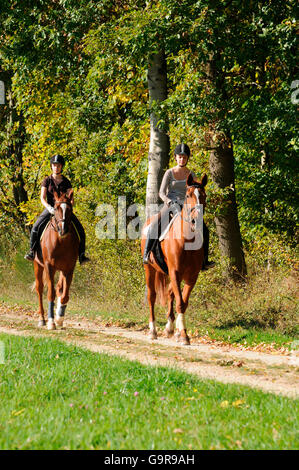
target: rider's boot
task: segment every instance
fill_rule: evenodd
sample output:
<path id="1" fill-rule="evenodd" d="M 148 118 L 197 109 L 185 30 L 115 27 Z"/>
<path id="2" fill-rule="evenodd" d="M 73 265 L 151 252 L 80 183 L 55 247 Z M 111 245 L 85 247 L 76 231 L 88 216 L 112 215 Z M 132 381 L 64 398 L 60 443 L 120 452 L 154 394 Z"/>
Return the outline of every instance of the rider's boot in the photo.
<path id="1" fill-rule="evenodd" d="M 205 261 L 204 261 L 202 269 L 204 271 L 209 269 L 215 266 L 216 264 L 215 262 L 211 261 L 207 261 L 209 260 Z"/>
<path id="2" fill-rule="evenodd" d="M 208 260 L 209 256 L 209 231 L 204 221 L 203 222 L 203 235 L 204 239 L 203 243 L 204 255 L 204 259 L 202 269 L 204 271 L 209 269 L 215 266 L 215 262 L 210 261 Z"/>
<path id="3" fill-rule="evenodd" d="M 149 230 L 146 241 L 143 257 L 143 264 L 148 264 L 149 262 L 149 256 L 155 242 L 156 241 L 155 238 L 151 238 L 151 235 L 150 230 Z"/>
<path id="4" fill-rule="evenodd" d="M 30 249 L 26 255 L 24 257 L 25 259 L 30 261 L 34 261 L 35 256 L 35 252 L 34 250 L 30 248 Z"/>
<path id="5" fill-rule="evenodd" d="M 87 257 L 84 252 L 83 252 L 79 254 L 79 259 L 80 265 L 84 264 L 84 263 L 92 261 L 90 260 L 91 259 Z"/>
<path id="6" fill-rule="evenodd" d="M 81 223 L 74 213 L 72 216 L 72 221 L 74 224 L 78 234 L 79 234 L 79 261 L 80 265 L 92 261 L 85 254 L 85 252 L 86 238 L 84 229 Z"/>
<path id="7" fill-rule="evenodd" d="M 35 255 L 35 248 L 37 244 L 38 238 L 38 232 L 37 232 L 34 230 L 31 231 L 30 240 L 30 248 L 28 252 L 24 257 L 26 260 L 30 261 L 34 261 Z"/>

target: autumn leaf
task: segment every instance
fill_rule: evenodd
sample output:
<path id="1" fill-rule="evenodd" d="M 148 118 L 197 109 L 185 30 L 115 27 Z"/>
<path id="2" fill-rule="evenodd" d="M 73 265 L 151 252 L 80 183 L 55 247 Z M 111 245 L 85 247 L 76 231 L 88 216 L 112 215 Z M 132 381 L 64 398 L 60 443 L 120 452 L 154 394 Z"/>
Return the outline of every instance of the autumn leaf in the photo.
<path id="1" fill-rule="evenodd" d="M 222 402 L 221 401 L 220 407 L 223 408 L 227 408 L 229 406 L 229 402 L 226 400 Z"/>
<path id="2" fill-rule="evenodd" d="M 232 406 L 236 407 L 240 407 L 241 405 L 245 403 L 245 401 L 243 400 L 239 400 L 241 399 L 234 401 L 232 404 Z"/>

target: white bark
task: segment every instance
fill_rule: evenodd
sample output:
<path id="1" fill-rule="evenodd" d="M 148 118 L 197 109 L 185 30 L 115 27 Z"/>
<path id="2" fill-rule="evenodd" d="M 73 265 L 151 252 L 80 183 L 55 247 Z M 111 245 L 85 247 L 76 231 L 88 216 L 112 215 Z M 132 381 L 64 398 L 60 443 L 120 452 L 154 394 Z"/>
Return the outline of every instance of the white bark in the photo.
<path id="1" fill-rule="evenodd" d="M 150 142 L 148 159 L 149 163 L 148 168 L 148 173 L 146 197 L 146 208 L 147 216 L 150 216 L 150 205 L 155 204 L 159 204 L 159 190 L 163 175 L 168 166 L 169 158 L 169 149 L 170 145 L 168 136 L 166 130 L 159 129 L 157 122 L 157 118 L 152 111 L 150 118 Z M 148 83 L 150 106 L 154 101 L 159 103 L 167 99 L 167 73 L 165 55 L 163 51 L 161 51 L 153 56 L 148 71 Z"/>

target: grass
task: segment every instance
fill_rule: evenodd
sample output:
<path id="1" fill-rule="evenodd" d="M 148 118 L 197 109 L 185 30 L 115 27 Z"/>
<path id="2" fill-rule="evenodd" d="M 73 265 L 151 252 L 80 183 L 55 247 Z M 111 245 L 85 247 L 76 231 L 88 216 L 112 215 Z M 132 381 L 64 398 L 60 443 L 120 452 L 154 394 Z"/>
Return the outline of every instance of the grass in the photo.
<path id="1" fill-rule="evenodd" d="M 170 369 L 144 366 L 140 364 L 66 345 L 56 340 L 18 337 L 1 334 L 0 339 L 5 345 L 5 363 L 0 365 L 1 374 L 0 395 L 0 449 L 158 449 L 294 449 L 298 447 L 298 401 L 262 392 L 238 385 L 226 385 L 211 381 L 203 381 L 188 374 Z"/>

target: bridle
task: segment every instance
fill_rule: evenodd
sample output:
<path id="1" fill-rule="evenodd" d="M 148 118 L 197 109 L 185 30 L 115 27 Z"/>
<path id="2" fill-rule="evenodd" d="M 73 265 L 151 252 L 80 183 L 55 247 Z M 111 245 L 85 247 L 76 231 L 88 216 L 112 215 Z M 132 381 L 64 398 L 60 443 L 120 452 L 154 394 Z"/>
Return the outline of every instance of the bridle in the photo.
<path id="1" fill-rule="evenodd" d="M 189 223 L 193 228 L 195 225 L 195 220 L 192 215 L 196 210 L 199 214 L 202 209 L 202 206 L 206 205 L 200 203 L 199 194 L 198 188 L 203 189 L 202 186 L 198 185 L 199 184 L 195 184 L 191 186 L 196 188 L 194 192 L 196 197 L 197 202 L 194 206 L 189 208 L 188 206 L 187 197 L 187 193 L 186 195 L 182 212 L 181 213 L 181 217 L 185 222 Z M 182 215 L 183 209 L 185 213 L 186 211 L 187 218 L 186 218 Z M 187 205 L 187 208 L 184 208 L 185 205 Z M 196 230 L 194 228 L 192 231 Z"/>
<path id="2" fill-rule="evenodd" d="M 55 213 L 53 214 L 51 218 L 51 223 L 54 230 L 55 230 L 59 235 L 61 231 L 59 227 L 59 223 L 65 223 L 66 219 L 65 214 L 66 211 L 63 212 L 64 216 L 65 217 L 57 219 Z M 72 211 L 72 206 L 70 202 L 63 201 L 58 203 L 60 206 L 60 204 L 64 204 L 70 208 Z M 55 207 L 54 208 L 55 212 L 57 211 L 58 207 L 53 206 Z M 55 227 L 53 224 L 53 221 L 55 223 Z"/>

